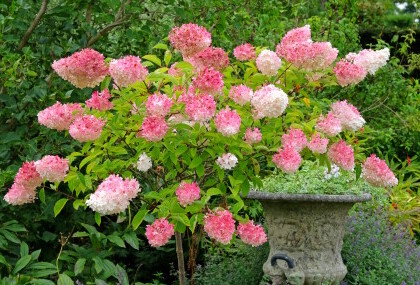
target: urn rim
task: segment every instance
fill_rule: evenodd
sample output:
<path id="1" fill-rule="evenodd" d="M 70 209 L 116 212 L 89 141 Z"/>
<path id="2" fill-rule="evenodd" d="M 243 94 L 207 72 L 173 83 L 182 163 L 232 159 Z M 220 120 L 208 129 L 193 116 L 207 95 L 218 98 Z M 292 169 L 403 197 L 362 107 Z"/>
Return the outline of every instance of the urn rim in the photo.
<path id="1" fill-rule="evenodd" d="M 372 195 L 368 193 L 364 193 L 361 195 L 352 195 L 348 194 L 344 195 L 317 194 L 300 194 L 278 193 L 267 192 L 251 190 L 250 191 L 247 196 L 247 198 L 259 200 L 278 201 L 289 201 L 320 202 L 348 203 L 364 202 L 372 199 Z"/>

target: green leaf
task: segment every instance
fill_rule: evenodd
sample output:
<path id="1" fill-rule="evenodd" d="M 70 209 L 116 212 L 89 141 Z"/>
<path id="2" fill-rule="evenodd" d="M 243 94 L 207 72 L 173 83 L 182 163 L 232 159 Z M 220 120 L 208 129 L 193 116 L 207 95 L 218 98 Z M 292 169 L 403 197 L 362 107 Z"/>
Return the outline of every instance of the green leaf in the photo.
<path id="1" fill-rule="evenodd" d="M 129 285 L 129 282 L 128 277 L 126 272 L 123 268 L 118 265 L 117 264 L 114 275 L 118 280 L 120 282 L 117 284 L 124 285 Z"/>
<path id="2" fill-rule="evenodd" d="M 148 212 L 148 211 L 145 204 L 137 213 L 134 217 L 132 221 L 132 226 L 134 231 L 138 228 L 141 223 Z"/>
<path id="3" fill-rule="evenodd" d="M 360 178 L 362 169 L 361 168 L 361 164 L 357 164 L 355 167 L 356 177 L 356 181 Z"/>
<path id="4" fill-rule="evenodd" d="M 17 261 L 14 269 L 12 273 L 15 275 L 21 270 L 31 261 L 31 256 L 29 255 L 25 255 L 27 256 L 22 257 Z"/>
<path id="5" fill-rule="evenodd" d="M 107 236 L 107 239 L 113 243 L 121 247 L 125 248 L 125 245 L 123 240 L 119 237 L 115 235 L 109 235 L 111 236 Z"/>
<path id="6" fill-rule="evenodd" d="M 4 229 L 0 229 L 0 233 L 3 234 L 4 237 L 8 240 L 14 243 L 19 244 L 20 244 L 21 240 L 20 242 L 19 238 L 16 236 L 17 235 Z"/>
<path id="7" fill-rule="evenodd" d="M 76 276 L 81 273 L 83 272 L 86 261 L 86 259 L 84 258 L 79 258 L 75 264 L 74 267 L 74 272 Z"/>
<path id="8" fill-rule="evenodd" d="M 94 216 L 96 224 L 99 226 L 101 225 L 101 217 L 99 213 L 97 212 L 95 212 L 95 216 Z"/>
<path id="9" fill-rule="evenodd" d="M 52 281 L 45 279 L 33 279 L 35 280 L 30 280 L 32 281 L 28 284 L 35 285 L 54 285 L 56 284 Z"/>
<path id="10" fill-rule="evenodd" d="M 189 166 L 190 170 L 191 169 L 195 168 L 202 163 L 202 159 L 198 156 L 195 156 L 191 162 Z"/>
<path id="11" fill-rule="evenodd" d="M 57 268 L 53 264 L 46 262 L 38 262 L 30 265 L 26 268 L 25 273 L 26 274 L 36 278 L 42 277 L 46 277 L 52 275 L 56 275 L 57 273 Z"/>
<path id="12" fill-rule="evenodd" d="M 162 43 L 160 43 L 156 44 L 153 48 L 153 49 L 157 49 L 168 50 L 168 49 L 167 45 L 166 45 Z"/>
<path id="13" fill-rule="evenodd" d="M 165 53 L 164 57 L 164 61 L 166 65 L 167 66 L 168 66 L 170 62 L 172 57 L 172 54 L 168 49 Z"/>
<path id="14" fill-rule="evenodd" d="M 146 55 L 142 57 L 142 58 L 150 61 L 155 64 L 159 66 L 161 66 L 161 60 L 155 55 Z"/>
<path id="15" fill-rule="evenodd" d="M 139 250 L 139 241 L 137 236 L 135 232 L 134 231 L 130 231 L 132 232 L 126 233 L 123 235 L 123 239 L 132 247 L 137 250 Z"/>
<path id="16" fill-rule="evenodd" d="M 10 265 L 6 260 L 3 255 L 0 254 L 0 264 L 2 264 L 9 268 L 11 267 Z"/>
<path id="17" fill-rule="evenodd" d="M 46 204 L 45 197 L 45 191 L 43 187 L 39 192 L 39 198 L 41 202 L 41 203 L 45 205 Z"/>
<path id="18" fill-rule="evenodd" d="M 29 254 L 29 248 L 26 242 L 23 241 L 20 246 L 20 255 L 21 257 L 26 256 Z"/>
<path id="19" fill-rule="evenodd" d="M 55 217 L 60 213 L 66 204 L 68 200 L 69 199 L 64 198 L 59 200 L 55 203 L 54 208 L 54 213 Z"/>
<path id="20" fill-rule="evenodd" d="M 64 274 L 60 274 L 59 277 L 57 284 L 60 285 L 74 285 L 74 283 L 70 277 L 68 275 Z"/>

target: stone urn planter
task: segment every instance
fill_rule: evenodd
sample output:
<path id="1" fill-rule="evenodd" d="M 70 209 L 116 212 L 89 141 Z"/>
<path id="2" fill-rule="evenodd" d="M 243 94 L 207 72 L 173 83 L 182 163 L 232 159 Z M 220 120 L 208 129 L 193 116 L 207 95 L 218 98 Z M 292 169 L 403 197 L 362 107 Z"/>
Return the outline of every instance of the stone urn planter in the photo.
<path id="1" fill-rule="evenodd" d="M 263 267 L 264 272 L 272 277 L 274 284 L 299 284 L 310 285 L 339 284 L 345 277 L 347 269 L 342 260 L 341 254 L 347 214 L 351 207 L 358 202 L 368 201 L 372 198 L 370 194 L 365 194 L 361 196 L 347 195 L 325 195 L 270 193 L 258 191 L 250 191 L 247 197 L 261 201 L 265 212 L 266 221 L 270 251 L 268 258 Z"/>

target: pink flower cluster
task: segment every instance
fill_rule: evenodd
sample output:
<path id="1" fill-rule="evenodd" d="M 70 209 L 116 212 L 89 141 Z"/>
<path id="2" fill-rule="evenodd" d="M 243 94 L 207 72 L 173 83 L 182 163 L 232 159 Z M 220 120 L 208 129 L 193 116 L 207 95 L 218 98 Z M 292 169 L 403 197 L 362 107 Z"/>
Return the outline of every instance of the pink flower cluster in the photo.
<path id="1" fill-rule="evenodd" d="M 311 140 L 307 145 L 308 148 L 314 153 L 322 154 L 327 152 L 327 148 L 329 141 L 329 139 L 327 138 L 321 138 L 319 133 L 317 133 L 313 135 Z"/>
<path id="2" fill-rule="evenodd" d="M 192 86 L 196 88 L 205 93 L 213 94 L 217 94 L 221 92 L 223 88 L 224 85 L 223 76 L 220 72 L 211 68 L 204 68 L 194 79 L 192 82 Z"/>
<path id="3" fill-rule="evenodd" d="M 184 74 L 183 70 L 177 67 L 176 64 L 178 63 L 173 63 L 175 64 L 172 64 L 168 71 L 168 75 L 169 74 L 176 77 L 180 77 Z"/>
<path id="4" fill-rule="evenodd" d="M 343 59 L 338 62 L 337 63 L 333 70 L 335 72 L 337 79 L 338 84 L 343 87 L 348 85 L 352 85 L 356 84 L 360 82 L 365 78 L 367 74 L 365 69 L 361 66 L 357 65 L 346 60 Z"/>
<path id="5" fill-rule="evenodd" d="M 84 103 L 86 103 L 86 107 L 102 111 L 107 110 L 109 110 L 113 108 L 113 103 L 109 101 L 111 95 L 108 89 L 104 89 L 102 92 L 94 91 L 91 98 Z"/>
<path id="6" fill-rule="evenodd" d="M 138 135 L 142 137 L 148 141 L 158 141 L 162 140 L 165 136 L 169 128 L 167 123 L 164 118 L 151 116 L 144 118 L 142 125 L 142 128 Z"/>
<path id="7" fill-rule="evenodd" d="M 69 169 L 69 161 L 58 156 L 54 156 L 48 155 L 39 160 L 34 163 L 36 170 L 42 178 L 52 182 L 59 182 L 64 180 L 66 176 Z"/>
<path id="8" fill-rule="evenodd" d="M 237 104 L 242 106 L 251 101 L 253 94 L 253 90 L 245 85 L 241 84 L 242 85 L 232 86 L 229 93 L 229 97 Z"/>
<path id="9" fill-rule="evenodd" d="M 254 115 L 256 119 L 260 119 L 265 117 L 272 118 L 276 118 L 280 116 L 285 110 L 288 105 L 288 98 L 286 94 L 280 89 L 271 84 L 264 86 L 255 92 L 251 102 L 253 109 Z"/>
<path id="10" fill-rule="evenodd" d="M 296 151 L 293 147 L 289 146 L 287 146 L 283 148 L 285 149 L 278 148 L 278 153 L 273 156 L 272 160 L 276 165 L 279 168 L 285 172 L 289 174 L 292 174 L 297 171 L 301 163 L 302 159 L 298 151 Z"/>
<path id="11" fill-rule="evenodd" d="M 76 118 L 76 119 L 69 129 L 69 134 L 75 139 L 81 142 L 91 141 L 95 140 L 99 138 L 102 132 L 103 127 L 106 122 L 100 118 L 99 119 L 92 115 L 87 115 L 80 117 Z"/>
<path id="12" fill-rule="evenodd" d="M 216 103 L 214 100 L 213 96 L 206 94 L 202 94 L 186 93 L 180 101 L 185 103 L 185 112 L 189 118 L 191 120 L 195 122 L 206 122 L 210 120 L 214 116 L 216 108 Z"/>
<path id="13" fill-rule="evenodd" d="M 230 153 L 225 153 L 223 154 L 217 158 L 216 163 L 220 168 L 225 170 L 229 170 L 233 169 L 236 165 L 238 161 L 237 157 L 234 155 Z"/>
<path id="14" fill-rule="evenodd" d="M 306 136 L 303 132 L 302 130 L 298 129 L 290 128 L 289 132 L 282 135 L 281 139 L 283 148 L 291 147 L 300 153 L 306 146 L 307 144 L 307 140 Z"/>
<path id="15" fill-rule="evenodd" d="M 86 202 L 86 205 L 90 207 L 94 211 L 99 213 L 102 215 L 108 215 L 117 214 L 126 210 L 128 207 L 131 200 L 134 199 L 141 190 L 138 182 L 135 178 L 131 179 L 127 178 L 124 180 L 120 176 L 112 174 L 107 178 L 100 184 L 95 192 L 91 194 L 89 198 Z"/>
<path id="16" fill-rule="evenodd" d="M 256 55 L 255 49 L 251 44 L 247 43 L 236 47 L 233 52 L 236 59 L 240 61 L 246 61 L 250 60 L 255 59 Z"/>
<path id="17" fill-rule="evenodd" d="M 235 229 L 235 222 L 231 213 L 227 210 L 215 210 L 217 211 L 207 213 L 204 218 L 204 229 L 209 236 L 210 237 L 223 244 L 229 244 L 233 236 Z"/>
<path id="18" fill-rule="evenodd" d="M 334 115 L 341 123 L 342 128 L 344 129 L 356 131 L 363 127 L 365 121 L 358 111 L 356 107 L 344 100 L 345 101 L 337 101 L 331 105 L 332 112 Z"/>
<path id="19" fill-rule="evenodd" d="M 174 102 L 165 95 L 158 92 L 148 97 L 146 104 L 146 108 L 148 113 L 148 115 L 153 116 L 160 117 L 164 117 L 169 113 L 171 108 Z"/>
<path id="20" fill-rule="evenodd" d="M 42 178 L 36 170 L 35 165 L 33 161 L 29 162 L 24 162 L 15 177 L 14 182 L 8 192 L 4 197 L 4 199 L 8 204 L 17 205 L 21 205 L 26 203 L 30 203 L 34 201 L 36 194 L 35 189 L 42 184 Z"/>
<path id="21" fill-rule="evenodd" d="M 203 27 L 199 26 L 196 24 L 188 23 L 190 24 L 185 24 L 180 27 L 175 27 L 170 31 L 169 36 L 169 40 L 174 48 L 178 50 L 182 53 L 184 57 L 190 56 L 210 46 L 212 41 L 211 38 L 211 34 Z"/>
<path id="22" fill-rule="evenodd" d="M 69 129 L 70 126 L 76 118 L 82 116 L 83 112 L 83 108 L 79 103 L 71 104 L 62 104 L 58 101 L 57 103 L 43 110 L 38 113 L 38 121 L 40 124 L 52 129 L 55 129 L 60 131 Z"/>
<path id="23" fill-rule="evenodd" d="M 262 139 L 262 135 L 260 129 L 255 127 L 254 129 L 248 128 L 247 129 L 245 133 L 244 140 L 246 142 L 250 144 L 254 144 L 260 142 Z"/>
<path id="24" fill-rule="evenodd" d="M 146 228 L 146 232 L 145 234 L 147 238 L 150 245 L 154 247 L 159 247 L 165 245 L 174 234 L 174 226 L 170 223 L 164 218 L 160 218 L 160 219 L 155 220 L 152 225 L 147 225 Z"/>
<path id="25" fill-rule="evenodd" d="M 92 49 L 84 49 L 79 52 L 77 52 L 68 57 L 53 61 L 52 68 L 56 71 L 59 76 L 68 81 L 75 86 L 79 88 L 91 87 L 92 88 L 98 85 L 105 78 L 108 73 L 108 68 L 105 63 L 104 56 L 100 53 Z"/>
<path id="26" fill-rule="evenodd" d="M 178 188 L 177 189 L 175 193 L 177 196 L 178 201 L 180 205 L 185 207 L 186 206 L 191 204 L 196 200 L 200 198 L 200 189 L 198 185 L 195 182 L 191 183 L 182 182 Z"/>
<path id="27" fill-rule="evenodd" d="M 354 167 L 354 152 L 351 146 L 347 145 L 346 145 L 345 141 L 341 140 L 339 142 L 335 143 L 329 148 L 328 153 L 328 157 L 331 161 L 332 162 L 337 165 L 344 170 L 351 171 L 353 171 Z"/>
<path id="28" fill-rule="evenodd" d="M 335 136 L 341 132 L 342 128 L 340 120 L 334 116 L 333 112 L 329 112 L 326 118 L 322 114 L 319 118 L 316 124 L 316 129 L 321 132 L 329 136 Z"/>
<path id="29" fill-rule="evenodd" d="M 227 53 L 221 48 L 209 47 L 195 54 L 191 57 L 184 59 L 189 62 L 193 65 L 196 70 L 202 70 L 206 68 L 212 68 L 219 71 L 225 69 L 229 64 L 229 59 Z"/>
<path id="30" fill-rule="evenodd" d="M 277 56 L 275 52 L 268 50 L 263 50 L 259 55 L 256 60 L 256 64 L 259 71 L 263 74 L 268 76 L 272 76 L 277 75 L 277 73 L 281 66 L 281 59 Z"/>
<path id="31" fill-rule="evenodd" d="M 137 56 L 128 55 L 120 59 L 115 59 L 111 60 L 109 69 L 111 76 L 115 82 L 119 87 L 126 87 L 137 82 L 144 81 L 148 73 L 148 69 L 141 64 L 141 59 Z"/>
<path id="32" fill-rule="evenodd" d="M 230 106 L 226 106 L 226 108 L 220 111 L 219 112 L 216 116 L 214 120 L 217 130 L 225 136 L 231 136 L 237 134 L 239 131 L 241 123 L 241 119 L 240 117 L 234 109 L 233 111 L 228 107 Z"/>
<path id="33" fill-rule="evenodd" d="M 288 61 L 292 63 L 298 68 L 302 68 L 308 71 L 322 70 L 330 66 L 335 60 L 338 54 L 338 49 L 332 47 L 330 42 L 312 42 L 311 35 L 310 26 L 306 25 L 306 26 L 289 31 L 283 38 L 282 40 L 276 48 L 276 54 L 283 57 Z"/>
<path id="34" fill-rule="evenodd" d="M 353 63 L 364 68 L 368 74 L 374 75 L 377 71 L 377 70 L 385 65 L 389 59 L 390 53 L 388 47 L 380 50 L 376 51 L 369 49 L 365 49 L 361 51 L 357 54 L 350 54 L 346 57 L 349 59 L 353 59 Z"/>
<path id="35" fill-rule="evenodd" d="M 380 159 L 373 154 L 369 157 L 368 157 L 362 165 L 362 175 L 363 179 L 372 185 L 378 187 L 390 187 L 394 186 L 398 184 L 398 180 L 393 173 L 389 168 L 385 161 Z"/>
<path id="36" fill-rule="evenodd" d="M 253 221 L 249 220 L 248 222 L 239 224 L 237 230 L 238 234 L 242 241 L 246 244 L 248 244 L 254 247 L 259 246 L 266 242 L 267 240 L 267 236 L 265 232 L 263 227 L 260 225 L 255 225 Z"/>

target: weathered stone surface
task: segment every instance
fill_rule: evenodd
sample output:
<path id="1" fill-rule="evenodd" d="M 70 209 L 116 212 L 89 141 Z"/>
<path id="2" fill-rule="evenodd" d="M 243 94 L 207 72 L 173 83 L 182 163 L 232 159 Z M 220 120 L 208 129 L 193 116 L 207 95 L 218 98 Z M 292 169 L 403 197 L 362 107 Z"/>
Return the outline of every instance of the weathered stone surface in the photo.
<path id="1" fill-rule="evenodd" d="M 247 197 L 260 200 L 264 207 L 270 247 L 269 257 L 263 267 L 265 273 L 273 277 L 275 284 L 303 284 L 307 285 L 338 284 L 345 277 L 347 270 L 342 260 L 341 253 L 347 213 L 354 203 L 370 200 L 371 196 L 367 194 L 363 196 L 341 195 L 324 195 L 290 194 L 268 193 L 251 191 Z M 279 260 L 272 267 L 271 260 L 272 256 L 279 253 L 285 254 L 294 260 L 295 268 L 289 269 L 285 261 Z"/>

